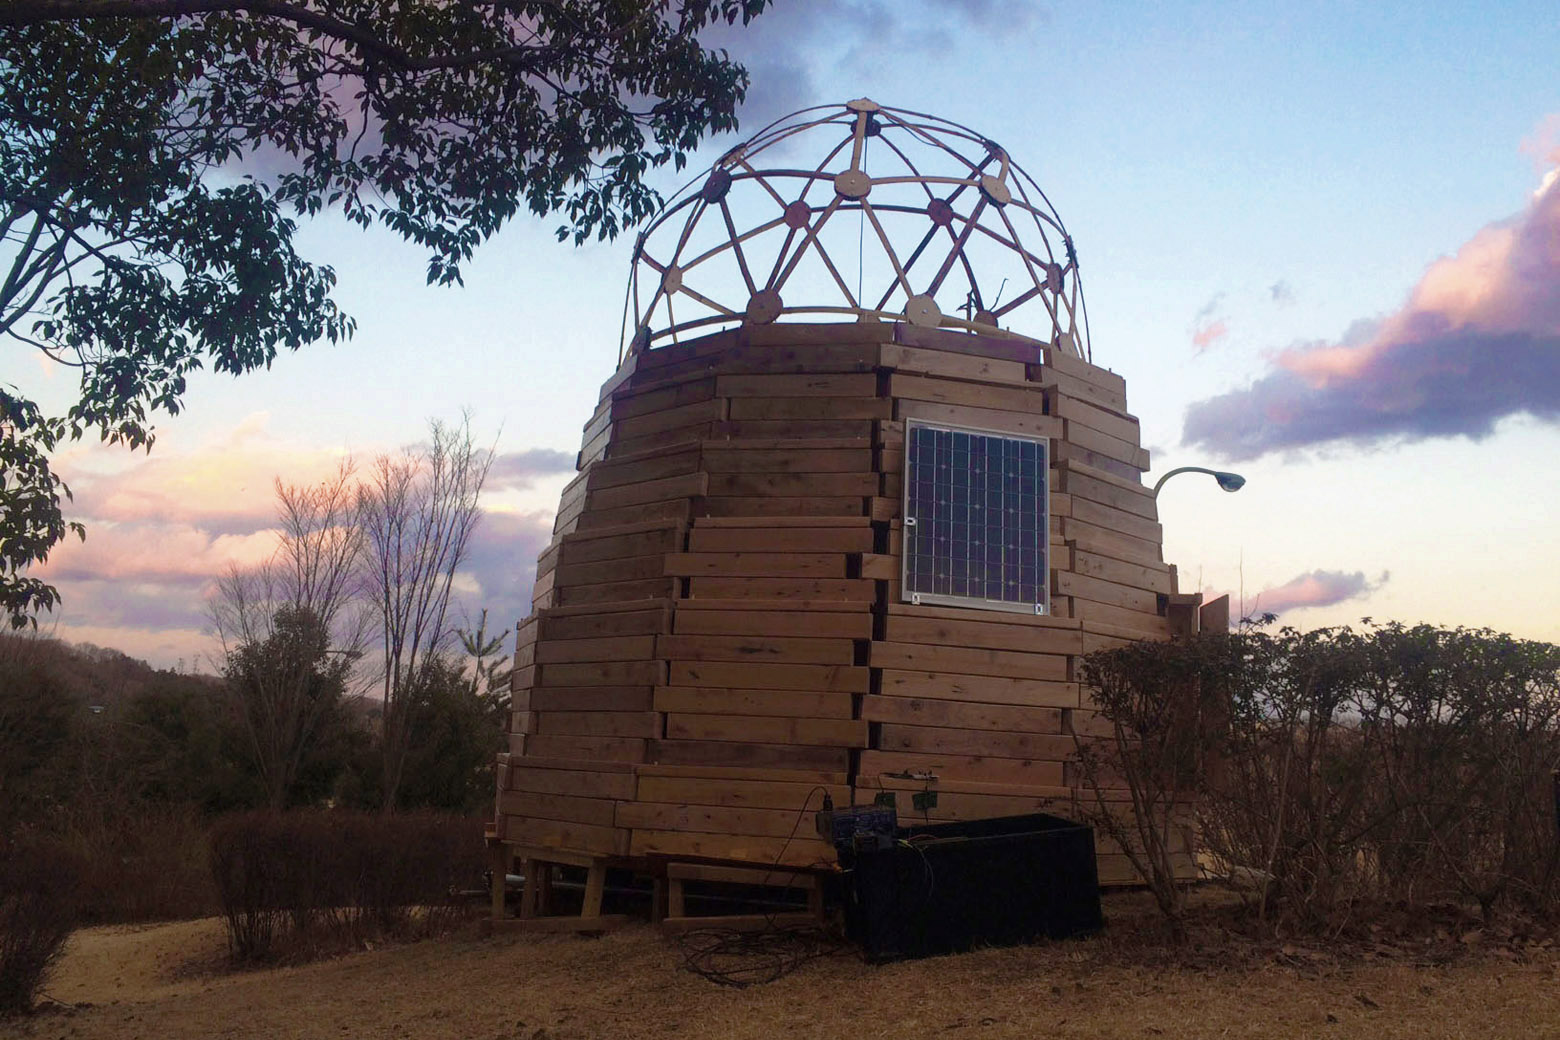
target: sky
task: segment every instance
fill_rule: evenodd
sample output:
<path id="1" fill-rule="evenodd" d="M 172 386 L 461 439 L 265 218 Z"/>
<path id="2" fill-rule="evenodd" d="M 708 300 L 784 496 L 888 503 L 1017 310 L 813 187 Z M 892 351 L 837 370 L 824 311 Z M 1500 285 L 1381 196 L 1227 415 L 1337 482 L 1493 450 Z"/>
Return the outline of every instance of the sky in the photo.
<path id="1" fill-rule="evenodd" d="M 862 97 L 959 121 L 1001 144 L 1045 191 L 1077 243 L 1096 363 L 1122 373 L 1155 465 L 1148 480 L 1182 464 L 1237 469 L 1248 481 L 1235 495 L 1194 474 L 1176 478 L 1160 496 L 1166 560 L 1178 565 L 1182 590 L 1230 593 L 1245 612 L 1271 611 L 1300 628 L 1376 619 L 1485 627 L 1560 642 L 1560 177 L 1560 9 L 1553 4 L 1050 4 L 994 0 L 781 0 L 751 27 L 717 34 L 754 75 L 742 131 L 708 145 L 693 170 L 788 110 Z M 65 603 L 43 626 L 62 638 L 116 647 L 160 666 L 212 670 L 217 659 L 204 604 L 218 573 L 262 561 L 274 546 L 274 480 L 301 483 L 423 438 L 429 418 L 454 419 L 468 409 L 476 432 L 499 453 L 469 571 L 461 580 L 463 610 L 507 628 L 527 612 L 533 569 L 600 385 L 615 368 L 632 239 L 575 247 L 555 241 L 556 220 L 519 218 L 475 254 L 461 289 L 425 286 L 425 255 L 385 231 L 362 231 L 329 213 L 302 225 L 303 253 L 336 269 L 339 302 L 359 323 L 349 344 L 310 346 L 255 374 L 193 378 L 181 415 L 161 418 L 150 454 L 81 443 L 57 456 L 88 540 L 61 546 L 36 574 L 58 584 Z M 12 353 L 0 377 L 46 400 L 68 400 L 70 375 Z M 664 174 L 655 183 L 668 195 L 689 177 Z"/>

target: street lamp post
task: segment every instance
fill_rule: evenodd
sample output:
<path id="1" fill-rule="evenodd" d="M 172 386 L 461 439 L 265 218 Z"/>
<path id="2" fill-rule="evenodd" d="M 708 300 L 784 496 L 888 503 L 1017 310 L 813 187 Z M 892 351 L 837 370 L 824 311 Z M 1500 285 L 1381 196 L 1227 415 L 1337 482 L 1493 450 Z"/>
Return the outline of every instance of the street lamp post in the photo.
<path id="1" fill-rule="evenodd" d="M 1221 489 L 1227 492 L 1233 493 L 1241 489 L 1245 483 L 1245 478 L 1233 472 L 1217 471 L 1202 467 L 1192 466 L 1186 466 L 1171 470 L 1158 480 L 1153 489 L 1153 494 L 1156 498 L 1160 490 L 1169 479 L 1179 474 L 1191 472 L 1207 474 L 1214 477 Z"/>

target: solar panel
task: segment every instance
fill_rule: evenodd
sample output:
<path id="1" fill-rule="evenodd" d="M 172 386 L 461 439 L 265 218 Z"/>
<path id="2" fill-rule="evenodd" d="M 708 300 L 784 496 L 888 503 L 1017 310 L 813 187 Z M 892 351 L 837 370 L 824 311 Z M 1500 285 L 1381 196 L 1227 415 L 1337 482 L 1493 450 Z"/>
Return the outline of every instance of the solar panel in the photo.
<path id="1" fill-rule="evenodd" d="M 1046 440 L 912 423 L 907 426 L 903 559 L 903 599 L 912 602 L 947 603 L 1044 614 L 1048 612 L 1048 446 Z"/>

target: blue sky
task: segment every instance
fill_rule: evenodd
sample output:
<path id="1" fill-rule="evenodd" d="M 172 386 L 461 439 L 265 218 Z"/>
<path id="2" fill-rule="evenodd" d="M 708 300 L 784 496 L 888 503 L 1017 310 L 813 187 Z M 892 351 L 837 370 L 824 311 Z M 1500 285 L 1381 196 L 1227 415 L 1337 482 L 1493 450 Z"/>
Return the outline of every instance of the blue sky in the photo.
<path id="1" fill-rule="evenodd" d="M 1560 9 L 1551 4 L 1449 5 L 1030 4 L 1019 2 L 782 0 L 749 30 L 722 33 L 722 41 L 755 72 L 745 131 L 791 108 L 861 96 L 963 122 L 1001 144 L 1043 187 L 1078 243 L 1096 362 L 1123 373 L 1157 470 L 1216 461 L 1213 442 L 1182 443 L 1188 408 L 1270 376 L 1309 345 L 1374 344 L 1435 265 L 1506 221 L 1560 237 L 1533 201 L 1560 144 Z M 366 457 L 421 437 L 427 417 L 455 417 L 464 407 L 512 463 L 490 498 L 491 522 L 467 589 L 472 609 L 489 604 L 508 624 L 523 611 L 531 563 L 599 385 L 614 368 L 630 242 L 573 247 L 555 242 L 554 221 L 518 220 L 477 253 L 459 290 L 424 286 L 424 255 L 384 232 L 362 232 L 329 215 L 302 228 L 302 248 L 338 271 L 340 303 L 360 322 L 352 343 L 311 347 L 256 375 L 194 379 L 184 414 L 163 421 L 151 456 L 82 447 L 60 458 L 90 532 L 87 546 L 61 548 L 49 568 L 67 596 L 57 633 L 144 654 L 158 664 L 197 663 L 212 647 L 202 628 L 203 571 L 264 553 L 273 475 L 302 480 L 343 451 Z M 1489 404 L 1494 433 L 1479 439 L 1409 433 L 1283 446 L 1238 463 L 1248 488 L 1226 496 L 1210 482 L 1180 477 L 1162 496 L 1167 559 L 1181 566 L 1182 587 L 1268 593 L 1259 604 L 1342 601 L 1285 609 L 1282 619 L 1305 627 L 1371 617 L 1487 626 L 1560 641 L 1560 492 L 1556 386 L 1535 385 L 1532 416 Z M 1540 365 L 1560 347 L 1546 319 L 1560 294 L 1560 280 L 1514 304 Z M 46 377 L 51 395 L 70 391 L 59 372 Z M 735 142 L 712 144 L 698 168 Z"/>

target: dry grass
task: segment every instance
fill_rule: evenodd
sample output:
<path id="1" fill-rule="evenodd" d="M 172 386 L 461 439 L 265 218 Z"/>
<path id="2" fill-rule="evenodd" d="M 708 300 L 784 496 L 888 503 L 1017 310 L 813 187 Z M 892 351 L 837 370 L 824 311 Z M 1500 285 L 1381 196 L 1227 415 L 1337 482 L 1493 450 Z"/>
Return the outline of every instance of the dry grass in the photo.
<path id="1" fill-rule="evenodd" d="M 742 991 L 719 988 L 680 969 L 676 950 L 649 927 L 636 927 L 598 939 L 465 936 L 373 951 L 306 966 L 239 972 L 220 969 L 224 941 L 217 921 L 99 929 L 78 932 L 48 993 L 77 1007 L 0 1025 L 0 1034 L 40 1038 L 379 1037 L 546 1040 L 683 1037 L 701 1040 L 790 1037 L 1192 1037 L 1531 1038 L 1560 1032 L 1560 957 L 1547 950 L 1504 957 L 1471 949 L 1444 966 L 1426 966 L 1407 956 L 1334 958 L 1309 952 L 1231 950 L 1234 964 L 1222 965 L 1212 948 L 1192 958 L 1201 968 L 1174 967 L 1119 938 L 1002 950 L 879 967 L 866 966 L 850 954 L 814 961 L 778 983 Z"/>

